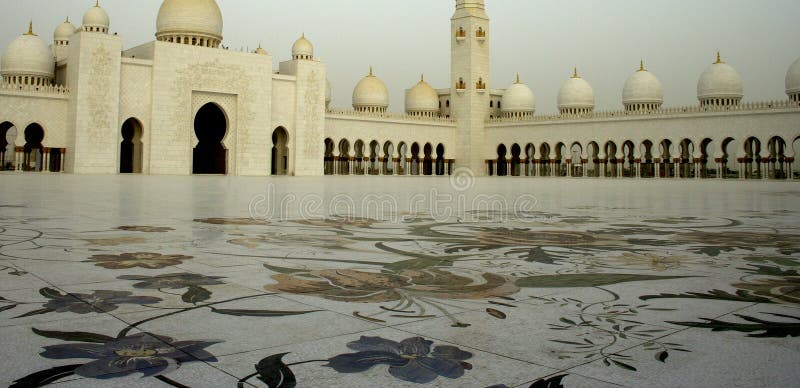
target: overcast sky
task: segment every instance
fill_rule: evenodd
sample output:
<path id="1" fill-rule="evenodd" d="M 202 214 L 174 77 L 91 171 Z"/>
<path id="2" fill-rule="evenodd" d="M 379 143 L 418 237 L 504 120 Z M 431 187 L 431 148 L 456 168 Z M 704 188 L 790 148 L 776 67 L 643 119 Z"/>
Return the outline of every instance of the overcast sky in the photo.
<path id="1" fill-rule="evenodd" d="M 556 97 L 561 84 L 571 75 L 573 66 L 594 86 L 598 110 L 620 109 L 623 81 L 638 68 L 640 57 L 665 86 L 665 105 L 696 105 L 696 81 L 704 69 L 714 61 L 717 49 L 722 51 L 723 59 L 737 69 L 744 79 L 745 100 L 785 99 L 784 78 L 789 65 L 800 56 L 799 0 L 486 0 L 491 26 L 491 87 L 506 88 L 519 72 L 523 81 L 535 91 L 538 113 L 556 112 Z M 276 62 L 289 59 L 292 42 L 303 32 L 315 44 L 316 56 L 326 62 L 333 87 L 333 106 L 350 107 L 353 87 L 373 64 L 376 74 L 387 83 L 391 97 L 390 111 L 403 111 L 404 91 L 418 81 L 421 72 L 435 88 L 449 87 L 450 47 L 450 21 L 456 3 L 452 0 L 218 0 L 224 16 L 224 44 L 234 49 L 262 46 L 274 55 Z M 94 0 L 0 0 L 0 48 L 27 30 L 28 19 L 33 19 L 35 31 L 51 44 L 53 29 L 67 16 L 78 26 L 84 11 L 94 4 Z M 100 0 L 111 17 L 111 30 L 122 35 L 126 49 L 153 39 L 160 0 Z"/>

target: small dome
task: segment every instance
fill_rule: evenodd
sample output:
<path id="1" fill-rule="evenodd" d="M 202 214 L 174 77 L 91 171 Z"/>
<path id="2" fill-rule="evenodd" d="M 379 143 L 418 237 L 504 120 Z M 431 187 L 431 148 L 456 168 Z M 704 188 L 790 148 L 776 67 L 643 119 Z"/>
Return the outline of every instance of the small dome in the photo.
<path id="1" fill-rule="evenodd" d="M 312 43 L 307 39 L 306 39 L 304 34 L 293 44 L 292 51 L 292 59 L 313 59 L 314 51 Z"/>
<path id="2" fill-rule="evenodd" d="M 798 58 L 790 67 L 787 73 L 785 82 L 786 88 L 786 93 L 790 95 L 795 95 L 800 93 L 800 58 Z"/>
<path id="3" fill-rule="evenodd" d="M 663 86 L 659 79 L 653 74 L 645 69 L 643 62 L 641 63 L 640 69 L 629 77 L 625 83 L 623 91 L 623 104 L 627 106 L 635 104 L 650 104 L 659 105 L 663 104 Z"/>
<path id="4" fill-rule="evenodd" d="M 54 77 L 55 63 L 53 52 L 41 38 L 33 33 L 31 24 L 27 33 L 17 38 L 8 45 L 3 54 L 0 63 L 0 70 L 3 76 L 12 75 L 16 75 L 40 77 L 51 79 Z"/>
<path id="5" fill-rule="evenodd" d="M 330 104 L 332 100 L 332 89 L 330 81 L 327 78 L 326 81 L 325 99 L 326 109 Z"/>
<path id="6" fill-rule="evenodd" d="M 164 0 L 159 10 L 157 21 L 157 30 L 156 37 L 161 38 L 173 36 L 183 36 L 207 38 L 214 40 L 214 48 L 222 40 L 223 24 L 223 18 L 219 7 L 215 0 Z"/>
<path id="7" fill-rule="evenodd" d="M 506 89 L 502 97 L 502 113 L 535 113 L 535 97 L 531 89 L 526 85 L 520 82 L 519 76 L 517 76 L 516 82 Z"/>
<path id="8" fill-rule="evenodd" d="M 254 52 L 255 54 L 264 55 L 269 55 L 267 51 L 261 47 L 260 43 L 258 47 Z"/>
<path id="9" fill-rule="evenodd" d="M 353 107 L 357 110 L 384 111 L 388 108 L 389 102 L 389 95 L 388 90 L 383 81 L 373 75 L 372 69 L 370 69 L 370 73 L 358 83 L 353 92 Z"/>
<path id="10" fill-rule="evenodd" d="M 435 113 L 439 111 L 439 103 L 438 94 L 434 88 L 424 81 L 424 75 L 420 81 L 409 90 L 406 95 L 406 113 Z"/>
<path id="11" fill-rule="evenodd" d="M 573 76 L 564 83 L 558 94 L 558 107 L 562 112 L 567 111 L 590 111 L 594 109 L 595 102 L 593 89 L 590 84 L 579 76 L 576 69 Z"/>
<path id="12" fill-rule="evenodd" d="M 707 68 L 701 76 L 698 82 L 697 91 L 698 99 L 702 102 L 711 99 L 719 99 L 740 100 L 743 96 L 743 86 L 741 77 L 735 69 L 721 60 L 719 53 L 718 54 L 717 61 Z"/>
<path id="13" fill-rule="evenodd" d="M 108 15 L 104 9 L 99 6 L 99 0 L 96 5 L 87 10 L 83 17 L 83 25 L 84 29 L 89 28 L 93 28 L 100 29 L 101 32 L 107 32 L 110 25 L 110 20 Z"/>
<path id="14" fill-rule="evenodd" d="M 69 22 L 69 18 L 68 18 L 56 28 L 54 34 L 54 41 L 63 41 L 67 40 L 75 33 L 76 29 L 74 25 Z"/>

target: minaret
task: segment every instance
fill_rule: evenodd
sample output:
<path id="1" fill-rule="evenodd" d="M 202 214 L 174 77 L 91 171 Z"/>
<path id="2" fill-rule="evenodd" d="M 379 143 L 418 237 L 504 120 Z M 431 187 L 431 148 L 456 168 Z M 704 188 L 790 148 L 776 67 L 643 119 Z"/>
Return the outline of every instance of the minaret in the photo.
<path id="1" fill-rule="evenodd" d="M 489 81 L 489 18 L 485 10 L 484 0 L 456 0 L 456 9 L 451 21 L 451 103 L 452 115 L 457 121 L 456 149 L 455 158 L 457 167 L 469 167 L 475 175 L 485 175 L 485 156 L 486 152 L 485 121 L 488 117 L 489 103 L 490 98 L 488 89 Z"/>

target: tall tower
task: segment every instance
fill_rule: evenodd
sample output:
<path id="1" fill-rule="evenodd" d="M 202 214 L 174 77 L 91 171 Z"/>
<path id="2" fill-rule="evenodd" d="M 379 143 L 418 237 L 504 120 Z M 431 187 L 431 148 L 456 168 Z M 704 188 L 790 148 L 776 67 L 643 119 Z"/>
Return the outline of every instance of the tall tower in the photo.
<path id="1" fill-rule="evenodd" d="M 456 0 L 456 9 L 451 21 L 451 101 L 452 112 L 457 121 L 457 144 L 456 163 L 457 167 L 468 167 L 477 175 L 485 175 L 485 121 L 488 116 L 489 104 L 489 42 L 488 37 L 490 20 L 485 10 L 484 0 Z"/>

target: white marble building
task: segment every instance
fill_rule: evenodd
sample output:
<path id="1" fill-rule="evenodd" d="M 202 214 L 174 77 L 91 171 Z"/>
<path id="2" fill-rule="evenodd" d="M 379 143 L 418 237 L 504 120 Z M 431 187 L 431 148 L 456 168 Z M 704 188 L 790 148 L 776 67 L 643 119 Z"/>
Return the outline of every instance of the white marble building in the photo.
<path id="1" fill-rule="evenodd" d="M 697 106 L 665 108 L 660 80 L 642 65 L 623 86 L 621 110 L 596 113 L 593 87 L 575 71 L 558 94 L 559 115 L 536 115 L 534 92 L 518 79 L 506 89 L 492 89 L 489 75 L 490 23 L 483 0 L 457 0 L 451 23 L 451 85 L 437 89 L 422 80 L 406 91 L 405 114 L 388 113 L 388 88 L 372 71 L 354 87 L 352 109 L 332 109 L 325 64 L 315 59 L 313 45 L 304 35 L 292 46 L 292 60 L 275 64 L 272 56 L 260 47 L 254 52 L 237 52 L 224 48 L 222 13 L 214 0 L 164 0 L 157 18 L 155 40 L 126 50 L 99 3 L 87 10 L 79 28 L 67 21 L 56 27 L 51 45 L 32 28 L 5 48 L 0 66 L 0 157 L 3 169 L 91 174 L 141 173 L 146 174 L 222 174 L 256 176 L 279 175 L 449 175 L 458 167 L 470 168 L 475 175 L 693 178 L 795 178 L 793 162 L 800 149 L 800 60 L 793 62 L 786 76 L 787 101 L 747 102 L 739 74 L 719 56 L 698 79 Z"/>

